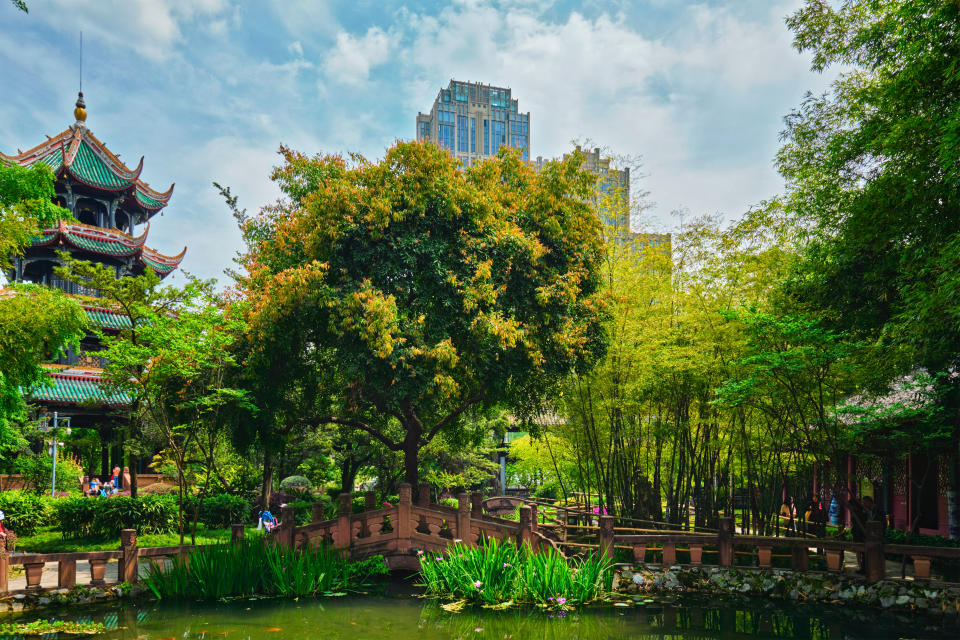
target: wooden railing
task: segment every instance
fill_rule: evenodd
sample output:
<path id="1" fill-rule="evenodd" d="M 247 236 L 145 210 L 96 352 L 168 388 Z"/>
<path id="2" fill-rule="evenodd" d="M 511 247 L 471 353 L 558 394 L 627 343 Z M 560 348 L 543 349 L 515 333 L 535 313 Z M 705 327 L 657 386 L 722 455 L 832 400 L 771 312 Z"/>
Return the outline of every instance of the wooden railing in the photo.
<path id="1" fill-rule="evenodd" d="M 633 561 L 638 564 L 644 563 L 647 550 L 656 546 L 661 552 L 663 566 L 676 565 L 678 545 L 683 545 L 689 553 L 691 565 L 702 565 L 705 548 L 710 547 L 709 552 L 717 555 L 717 566 L 734 567 L 736 555 L 742 553 L 756 556 L 756 565 L 761 568 L 773 568 L 773 550 L 786 548 L 789 552 L 790 566 L 794 571 L 808 571 L 811 555 L 824 558 L 829 572 L 843 571 L 845 553 L 862 554 L 864 575 L 870 583 L 886 578 L 886 558 L 888 554 L 912 559 L 915 579 L 930 580 L 931 561 L 936 558 L 949 559 L 960 559 L 960 548 L 951 548 L 884 544 L 881 522 L 866 522 L 864 543 L 822 539 L 768 537 L 735 535 L 733 518 L 720 518 L 720 531 L 716 534 L 698 533 L 684 533 L 625 535 L 617 533 L 614 517 L 601 516 L 596 547 L 612 559 L 615 547 L 632 549 Z M 746 548 L 750 551 L 737 551 Z"/>

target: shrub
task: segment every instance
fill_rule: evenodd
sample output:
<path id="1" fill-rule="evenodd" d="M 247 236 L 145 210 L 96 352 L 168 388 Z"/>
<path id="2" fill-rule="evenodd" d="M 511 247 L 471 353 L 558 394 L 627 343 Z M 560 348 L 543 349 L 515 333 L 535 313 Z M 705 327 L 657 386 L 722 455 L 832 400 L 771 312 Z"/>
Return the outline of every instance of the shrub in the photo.
<path id="1" fill-rule="evenodd" d="M 350 562 L 341 551 L 325 547 L 294 550 L 278 544 L 265 544 L 263 540 L 252 539 L 230 544 L 212 545 L 193 549 L 187 559 L 175 555 L 171 569 L 166 569 L 158 564 L 152 564 L 143 581 L 158 598 L 169 597 L 216 599 L 234 596 L 272 595 L 287 597 L 313 596 L 343 590 L 362 583 L 371 576 L 386 573 L 386 566 L 381 556 L 361 562 Z"/>
<path id="2" fill-rule="evenodd" d="M 45 453 L 31 455 L 19 455 L 14 464 L 15 472 L 23 475 L 26 483 L 37 494 L 49 494 L 52 477 L 53 460 L 51 456 Z M 82 469 L 78 463 L 67 455 L 60 454 L 57 461 L 57 491 L 76 495 L 80 493 L 81 488 L 79 479 L 83 474 Z"/>
<path id="3" fill-rule="evenodd" d="M 292 475 L 281 480 L 279 487 L 282 491 L 288 489 L 295 487 L 301 488 L 309 490 L 313 488 L 313 486 L 310 480 L 304 476 L 296 475 Z"/>
<path id="4" fill-rule="evenodd" d="M 184 505 L 184 515 L 187 520 L 192 520 L 195 506 L 199 502 L 199 521 L 212 528 L 224 528 L 236 523 L 244 523 L 254 518 L 252 507 L 243 497 L 226 494 L 217 494 L 219 495 L 208 496 L 201 501 L 198 496 L 185 496 Z"/>
<path id="5" fill-rule="evenodd" d="M 20 536 L 31 535 L 37 528 L 50 525 L 52 521 L 53 511 L 51 506 L 53 499 L 39 496 L 34 493 L 26 491 L 5 491 L 0 493 L 0 508 L 5 514 L 4 526 L 9 528 Z"/>
<path id="6" fill-rule="evenodd" d="M 56 524 L 64 536 L 76 537 L 89 536 L 106 539 L 118 537 L 121 529 L 136 529 L 139 534 L 154 533 L 166 533 L 176 530 L 177 502 L 175 496 L 147 496 L 134 498 L 127 496 L 116 496 L 108 499 L 88 498 L 79 497 L 59 500 L 54 503 Z"/>

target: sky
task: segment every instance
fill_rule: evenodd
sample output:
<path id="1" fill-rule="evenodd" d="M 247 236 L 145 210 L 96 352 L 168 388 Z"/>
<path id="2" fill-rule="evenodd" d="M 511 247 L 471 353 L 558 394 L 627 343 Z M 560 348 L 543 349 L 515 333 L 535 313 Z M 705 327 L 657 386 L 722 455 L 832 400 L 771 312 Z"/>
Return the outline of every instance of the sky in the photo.
<path id="1" fill-rule="evenodd" d="M 784 189 L 773 163 L 785 114 L 800 104 L 806 91 L 823 92 L 833 78 L 810 71 L 809 57 L 794 50 L 784 20 L 802 0 L 568 0 L 465 0 L 437 2 L 287 0 L 248 2 L 233 0 L 27 0 L 29 15 L 16 11 L 8 0 L 0 0 L 0 152 L 26 150 L 71 125 L 80 75 L 79 38 L 83 31 L 83 89 L 88 110 L 87 126 L 131 167 L 145 156 L 142 178 L 161 191 L 176 182 L 171 204 L 152 223 L 147 245 L 169 255 L 189 247 L 181 269 L 222 282 L 242 244 L 236 225 L 211 182 L 229 185 L 250 212 L 279 197 L 269 175 L 281 144 L 310 154 L 356 152 L 375 160 L 397 140 L 414 138 L 417 111 L 428 112 L 438 92 L 452 78 L 510 87 L 521 111 L 531 113 L 531 156 L 556 157 L 571 149 L 572 140 L 591 141 L 615 155 L 640 159 L 642 176 L 633 173 L 633 189 L 648 192 L 649 207 L 633 226 L 660 232 L 675 230 L 683 217 L 717 213 L 730 220 Z"/>

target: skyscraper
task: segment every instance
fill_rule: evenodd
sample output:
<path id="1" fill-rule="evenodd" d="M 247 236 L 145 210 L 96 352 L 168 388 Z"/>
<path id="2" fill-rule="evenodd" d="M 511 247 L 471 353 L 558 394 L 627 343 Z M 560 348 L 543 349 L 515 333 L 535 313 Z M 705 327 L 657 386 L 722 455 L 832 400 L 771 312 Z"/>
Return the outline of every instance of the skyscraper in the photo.
<path id="1" fill-rule="evenodd" d="M 583 155 L 583 168 L 597 176 L 597 195 L 594 203 L 605 225 L 613 229 L 618 233 L 630 234 L 630 167 L 620 169 L 611 166 L 611 158 L 602 156 L 600 148 L 585 151 L 578 145 L 576 150 Z M 538 173 L 549 160 L 538 156 L 533 163 Z M 564 154 L 565 158 L 570 154 Z"/>
<path id="2" fill-rule="evenodd" d="M 471 82 L 462 82 L 451 79 L 447 88 L 440 90 L 429 113 L 418 113 L 416 124 L 417 139 L 434 141 L 450 151 L 467 166 L 479 160 L 495 155 L 501 146 L 521 149 L 521 160 L 530 161 L 530 114 L 518 112 L 518 101 L 512 98 L 512 89 Z"/>

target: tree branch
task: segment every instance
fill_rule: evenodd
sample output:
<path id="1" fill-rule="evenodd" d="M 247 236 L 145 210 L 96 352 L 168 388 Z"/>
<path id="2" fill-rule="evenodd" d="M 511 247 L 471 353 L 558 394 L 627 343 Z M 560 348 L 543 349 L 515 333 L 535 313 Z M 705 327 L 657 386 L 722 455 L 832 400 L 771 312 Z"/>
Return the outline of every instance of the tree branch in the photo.
<path id="1" fill-rule="evenodd" d="M 471 406 L 483 400 L 484 394 L 480 393 L 466 399 L 454 410 L 434 425 L 425 438 L 421 439 L 421 445 L 424 446 L 430 442 L 437 434 L 440 430 L 458 417 Z"/>
<path id="2" fill-rule="evenodd" d="M 324 424 L 334 424 L 353 427 L 364 431 L 372 436 L 392 451 L 402 451 L 402 444 L 395 443 L 372 427 L 360 421 L 327 416 L 309 422 L 317 426 Z"/>

